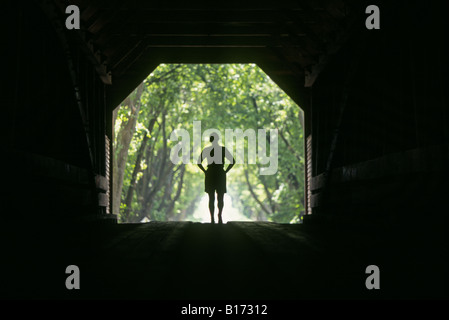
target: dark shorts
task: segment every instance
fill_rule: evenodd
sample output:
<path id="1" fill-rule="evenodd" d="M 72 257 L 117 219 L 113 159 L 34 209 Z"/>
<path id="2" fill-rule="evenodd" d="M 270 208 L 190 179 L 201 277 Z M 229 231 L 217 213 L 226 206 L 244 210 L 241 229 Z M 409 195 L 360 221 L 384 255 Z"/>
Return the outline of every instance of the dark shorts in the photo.
<path id="1" fill-rule="evenodd" d="M 208 166 L 205 176 L 205 192 L 210 193 L 214 192 L 221 193 L 226 193 L 226 174 L 223 168 L 223 166 Z"/>

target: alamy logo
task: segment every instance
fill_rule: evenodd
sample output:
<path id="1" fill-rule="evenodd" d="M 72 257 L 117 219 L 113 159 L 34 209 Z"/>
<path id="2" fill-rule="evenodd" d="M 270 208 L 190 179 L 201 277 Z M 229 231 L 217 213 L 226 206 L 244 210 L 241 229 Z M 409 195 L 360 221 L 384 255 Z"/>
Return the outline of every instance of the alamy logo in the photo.
<path id="1" fill-rule="evenodd" d="M 244 131 L 241 129 L 225 129 L 225 150 L 229 150 L 237 165 L 242 163 L 255 164 L 257 163 L 268 166 L 260 168 L 259 175 L 272 175 L 276 173 L 278 169 L 278 129 L 270 129 L 268 133 L 266 129 L 258 129 L 257 132 L 253 129 L 247 129 Z M 202 146 L 201 142 L 207 139 L 213 133 L 217 134 L 220 141 L 222 137 L 220 130 L 212 128 L 205 130 L 202 134 L 201 125 L 201 121 L 193 121 L 193 152 L 191 152 L 191 135 L 186 129 L 177 129 L 172 132 L 170 136 L 170 141 L 178 142 L 171 150 L 170 159 L 175 165 L 181 161 L 185 164 L 193 163 L 198 165 L 201 161 L 200 152 Z M 221 154 L 221 148 L 217 148 L 216 152 L 211 151 L 211 155 L 205 155 L 211 158 L 214 163 L 221 164 L 224 160 Z M 245 137 L 247 140 L 247 155 L 245 161 Z M 234 141 L 236 151 L 234 154 Z"/>
<path id="2" fill-rule="evenodd" d="M 75 29 L 80 29 L 80 12 L 79 8 L 75 5 L 68 5 L 65 10 L 66 14 L 70 14 L 66 19 L 65 26 L 66 24 L 66 28 L 70 30 Z"/>
<path id="3" fill-rule="evenodd" d="M 65 282 L 66 288 L 70 290 L 75 289 L 80 289 L 80 271 L 77 265 L 69 265 L 66 269 L 65 274 L 70 274 L 67 278 Z"/>
<path id="4" fill-rule="evenodd" d="M 365 23 L 365 25 L 368 30 L 376 29 L 380 29 L 380 11 L 378 6 L 374 5 L 370 5 L 366 8 L 365 13 L 367 14 L 371 14 L 366 18 Z"/>
<path id="5" fill-rule="evenodd" d="M 370 290 L 375 289 L 380 289 L 380 274 L 379 267 L 375 265 L 369 265 L 368 267 L 367 265 L 365 272 L 366 274 L 370 274 L 367 278 L 365 282 L 366 288 Z"/>

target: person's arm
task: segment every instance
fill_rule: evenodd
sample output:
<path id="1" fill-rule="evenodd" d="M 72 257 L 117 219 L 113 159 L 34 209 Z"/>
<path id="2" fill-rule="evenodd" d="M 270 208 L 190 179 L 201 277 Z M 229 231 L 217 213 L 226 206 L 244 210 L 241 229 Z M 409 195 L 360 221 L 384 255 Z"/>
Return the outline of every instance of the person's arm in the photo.
<path id="1" fill-rule="evenodd" d="M 229 151 L 225 148 L 224 147 L 225 152 L 225 156 L 230 162 L 230 163 L 225 171 L 225 173 L 229 172 L 231 170 L 235 163 L 235 159 L 234 159 Z"/>
<path id="2" fill-rule="evenodd" d="M 202 164 L 203 159 L 202 154 L 203 153 L 202 151 L 198 159 L 199 164 L 198 162 L 198 166 L 205 174 L 206 172 L 206 171 Z"/>

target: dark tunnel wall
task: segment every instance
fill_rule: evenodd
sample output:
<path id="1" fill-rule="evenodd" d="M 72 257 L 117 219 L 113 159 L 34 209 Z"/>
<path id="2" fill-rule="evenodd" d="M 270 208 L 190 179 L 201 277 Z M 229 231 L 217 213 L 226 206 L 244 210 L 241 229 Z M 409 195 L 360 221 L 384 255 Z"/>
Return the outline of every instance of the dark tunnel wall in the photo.
<path id="1" fill-rule="evenodd" d="M 17 150 L 44 155 L 78 166 L 87 167 L 88 160 L 85 141 L 81 138 L 83 133 L 80 124 L 80 117 L 74 97 L 73 90 L 64 55 L 50 24 L 39 12 L 39 8 L 20 6 L 13 11 L 17 16 L 16 28 L 11 28 L 12 47 L 17 49 L 17 54 L 10 57 L 11 77 L 7 84 L 11 86 L 7 91 L 12 108 L 8 109 L 10 113 L 7 117 L 8 135 L 8 145 Z M 45 130 L 38 130 L 38 128 L 45 128 Z"/>
<path id="2" fill-rule="evenodd" d="M 312 125 L 312 212 L 339 218 L 345 215 L 393 221 L 401 216 L 401 221 L 433 215 L 444 217 L 449 212 L 446 199 L 448 190 L 449 137 L 448 90 L 448 65 L 442 44 L 447 28 L 447 20 L 443 15 L 444 10 L 435 2 L 422 4 L 409 3 L 405 6 L 382 5 L 380 30 L 365 30 L 351 40 L 319 77 L 313 88 L 311 121 Z"/>
<path id="3" fill-rule="evenodd" d="M 3 219 L 57 220 L 101 213 L 106 210 L 98 205 L 102 190 L 98 186 L 106 174 L 105 155 L 105 129 L 104 86 L 92 66 L 78 49 L 71 48 L 71 58 L 80 92 L 82 108 L 85 115 L 84 124 L 75 95 L 73 80 L 70 76 L 68 58 L 50 20 L 35 1 L 23 3 L 18 2 L 10 3 L 12 7 L 8 32 L 10 50 L 7 51 L 7 67 L 6 108 L 2 108 L 4 115 L 4 162 L 8 187 L 5 197 L 6 210 L 2 210 Z M 72 40 L 68 43 L 77 43 Z"/>

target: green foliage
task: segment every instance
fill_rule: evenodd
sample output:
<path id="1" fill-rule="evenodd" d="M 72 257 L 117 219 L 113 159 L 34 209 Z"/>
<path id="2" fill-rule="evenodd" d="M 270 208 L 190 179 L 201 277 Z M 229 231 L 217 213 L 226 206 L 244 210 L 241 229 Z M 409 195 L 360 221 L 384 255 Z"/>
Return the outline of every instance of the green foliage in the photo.
<path id="1" fill-rule="evenodd" d="M 196 204 L 204 193 L 204 176 L 195 164 L 172 164 L 169 158 L 170 150 L 176 144 L 168 140 L 173 129 L 185 129 L 192 135 L 193 121 L 200 120 L 203 131 L 209 128 L 219 129 L 223 134 L 225 129 L 277 129 L 279 133 L 279 168 L 277 174 L 270 176 L 262 176 L 258 174 L 261 165 L 235 165 L 228 175 L 228 191 L 234 199 L 239 199 L 237 206 L 244 215 L 255 220 L 264 220 L 287 223 L 300 221 L 300 216 L 304 211 L 304 148 L 303 129 L 301 125 L 302 110 L 259 68 L 253 64 L 195 65 L 185 65 L 162 64 L 144 81 L 144 87 L 140 100 L 141 106 L 128 154 L 125 170 L 120 211 L 120 222 L 136 222 L 145 217 L 151 220 L 190 220 Z M 117 133 L 130 116 L 129 109 L 123 104 L 117 114 L 115 125 Z M 135 187 L 130 189 L 134 175 Z M 132 200 L 125 204 L 130 193 Z M 155 120 L 152 129 L 150 125 L 153 118 Z M 116 141 L 115 148 L 120 148 Z"/>

